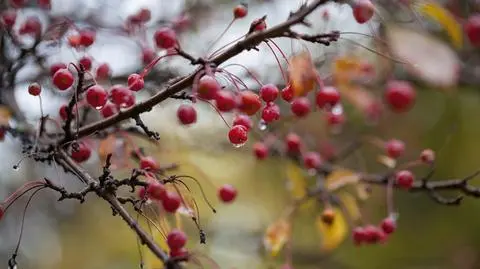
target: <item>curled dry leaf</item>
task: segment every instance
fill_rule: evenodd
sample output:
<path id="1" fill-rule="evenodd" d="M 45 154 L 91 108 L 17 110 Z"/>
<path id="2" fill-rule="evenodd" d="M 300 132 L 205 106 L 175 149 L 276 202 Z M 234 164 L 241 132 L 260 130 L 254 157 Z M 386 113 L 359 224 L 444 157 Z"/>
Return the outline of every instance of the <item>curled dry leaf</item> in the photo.
<path id="1" fill-rule="evenodd" d="M 354 184 L 358 182 L 360 178 L 358 174 L 351 170 L 345 169 L 335 169 L 326 179 L 326 188 L 330 191 L 335 191 L 345 186 L 350 184 Z"/>
<path id="2" fill-rule="evenodd" d="M 302 96 L 313 90 L 316 84 L 318 75 L 316 71 L 315 67 L 309 53 L 305 52 L 292 56 L 289 60 L 289 66 L 288 71 L 291 84 L 294 94 L 294 96 Z"/>
<path id="3" fill-rule="evenodd" d="M 272 256 L 276 256 L 280 251 L 289 239 L 291 234 L 291 223 L 287 220 L 282 218 L 273 223 L 268 227 L 264 236 L 264 245 L 266 249 Z"/>

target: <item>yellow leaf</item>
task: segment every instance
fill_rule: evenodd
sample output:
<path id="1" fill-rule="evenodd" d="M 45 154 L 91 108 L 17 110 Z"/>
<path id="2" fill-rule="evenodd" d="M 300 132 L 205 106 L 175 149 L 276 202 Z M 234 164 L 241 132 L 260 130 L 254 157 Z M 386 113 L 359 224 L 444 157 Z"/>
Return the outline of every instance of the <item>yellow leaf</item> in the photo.
<path id="1" fill-rule="evenodd" d="M 361 214 L 356 198 L 352 195 L 349 193 L 343 192 L 339 194 L 338 195 L 338 196 L 340 200 L 343 204 L 350 218 L 354 221 L 360 219 L 361 215 Z"/>
<path id="2" fill-rule="evenodd" d="M 394 168 L 396 165 L 396 160 L 387 156 L 383 155 L 380 155 L 377 157 L 377 161 L 382 164 L 389 168 Z"/>
<path id="3" fill-rule="evenodd" d="M 336 169 L 327 177 L 326 182 L 326 186 L 328 190 L 333 191 L 334 191 L 349 184 L 353 184 L 358 182 L 359 180 L 359 176 L 354 171 L 346 169 Z"/>
<path id="4" fill-rule="evenodd" d="M 0 125 L 8 125 L 8 121 L 9 121 L 12 115 L 11 111 L 6 106 L 2 105 L 0 105 Z"/>
<path id="5" fill-rule="evenodd" d="M 293 198 L 297 199 L 305 197 L 306 193 L 307 183 L 304 176 L 304 172 L 299 166 L 292 162 L 288 162 L 286 170 L 288 182 L 289 182 L 288 188 L 289 188 Z"/>
<path id="6" fill-rule="evenodd" d="M 290 237 L 291 231 L 291 224 L 285 219 L 281 219 L 271 224 L 267 229 L 264 238 L 264 245 L 266 249 L 272 256 L 276 256 L 283 247 Z"/>
<path id="7" fill-rule="evenodd" d="M 439 4 L 432 1 L 427 2 L 419 4 L 417 8 L 420 13 L 438 22 L 445 30 L 449 36 L 453 45 L 457 48 L 461 48 L 463 45 L 463 39 L 462 28 L 460 24 L 456 21 L 454 16 L 446 9 Z"/>
<path id="8" fill-rule="evenodd" d="M 310 91 L 314 89 L 317 81 L 317 73 L 314 65 L 310 56 L 307 52 L 303 52 L 293 56 L 289 60 L 289 66 L 288 71 L 292 89 L 293 89 L 294 96 L 302 96 L 306 94 Z"/>
<path id="9" fill-rule="evenodd" d="M 340 209 L 335 207 L 333 209 L 335 213 L 335 217 L 334 221 L 330 224 L 325 223 L 320 216 L 317 217 L 316 224 L 317 228 L 319 232 L 322 237 L 321 250 L 322 252 L 326 252 L 331 251 L 337 248 L 344 240 L 347 234 L 348 228 L 345 217 L 344 218 L 343 214 Z"/>
<path id="10" fill-rule="evenodd" d="M 362 69 L 362 64 L 360 60 L 355 57 L 351 56 L 343 56 L 335 59 L 332 64 L 332 73 L 337 84 L 342 84 L 349 83 Z"/>

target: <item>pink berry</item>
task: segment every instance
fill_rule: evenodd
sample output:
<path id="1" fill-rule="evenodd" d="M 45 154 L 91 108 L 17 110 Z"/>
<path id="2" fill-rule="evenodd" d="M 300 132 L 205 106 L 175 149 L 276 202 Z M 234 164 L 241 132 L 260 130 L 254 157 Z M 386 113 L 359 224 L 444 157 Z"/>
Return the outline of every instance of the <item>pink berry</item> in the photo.
<path id="1" fill-rule="evenodd" d="M 290 85 L 281 90 L 281 95 L 282 99 L 288 102 L 292 101 L 294 96 L 293 88 Z"/>
<path id="2" fill-rule="evenodd" d="M 249 116 L 242 114 L 240 114 L 236 116 L 233 122 L 233 126 L 240 125 L 244 126 L 248 132 L 250 130 L 252 126 L 252 122 Z"/>
<path id="3" fill-rule="evenodd" d="M 163 184 L 162 184 L 158 182 L 154 182 L 149 184 L 148 185 L 146 188 L 146 193 L 148 196 L 150 198 L 161 201 L 162 200 L 166 197 L 166 194 L 167 192 Z"/>
<path id="4" fill-rule="evenodd" d="M 365 228 L 359 227 L 355 227 L 352 232 L 352 234 L 353 240 L 355 245 L 360 245 L 366 241 L 367 235 L 364 229 Z"/>
<path id="5" fill-rule="evenodd" d="M 134 73 L 128 76 L 127 83 L 130 90 L 135 91 L 139 91 L 144 88 L 144 80 L 142 76 L 138 74 Z"/>
<path id="6" fill-rule="evenodd" d="M 146 47 L 145 46 L 142 50 L 142 60 L 144 64 L 148 64 L 152 62 L 155 59 L 156 55 L 155 51 L 153 49 Z"/>
<path id="7" fill-rule="evenodd" d="M 302 143 L 301 140 L 300 136 L 294 133 L 290 133 L 286 136 L 285 140 L 287 151 L 292 154 L 298 153 L 300 152 Z"/>
<path id="8" fill-rule="evenodd" d="M 364 228 L 365 236 L 365 241 L 370 244 L 377 243 L 385 236 L 384 232 L 380 229 L 372 225 L 369 225 Z"/>
<path id="9" fill-rule="evenodd" d="M 215 98 L 217 94 L 221 89 L 221 87 L 214 77 L 207 75 L 208 76 L 204 76 L 199 80 L 198 85 L 197 92 L 199 97 L 203 99 L 210 100 L 215 99 Z"/>
<path id="10" fill-rule="evenodd" d="M 260 97 L 256 94 L 248 90 L 246 91 L 239 92 L 237 104 L 238 102 L 238 109 L 242 112 L 250 116 L 256 113 L 261 107 L 261 102 Z"/>
<path id="11" fill-rule="evenodd" d="M 89 57 L 85 56 L 83 57 L 79 60 L 79 64 L 81 64 L 85 69 L 86 70 L 90 70 L 92 66 L 92 59 Z"/>
<path id="12" fill-rule="evenodd" d="M 235 97 L 232 92 L 224 90 L 222 90 L 217 92 L 215 99 L 216 103 L 216 106 L 220 112 L 228 112 L 232 110 L 236 107 L 236 102 Z"/>
<path id="13" fill-rule="evenodd" d="M 52 81 L 53 79 L 53 83 L 59 90 L 63 90 L 62 91 L 67 89 L 73 85 L 74 79 L 73 74 L 67 69 L 58 69 L 53 76 Z"/>
<path id="14" fill-rule="evenodd" d="M 247 5 L 242 3 L 242 4 L 237 5 L 233 10 L 234 17 L 235 19 L 244 18 L 248 13 L 248 7 Z"/>
<path id="15" fill-rule="evenodd" d="M 84 143 L 78 143 L 78 149 L 76 150 L 72 149 L 71 154 L 72 159 L 77 162 L 80 163 L 84 162 L 90 158 L 91 154 L 91 149 Z"/>
<path id="16" fill-rule="evenodd" d="M 96 78 L 99 80 L 104 80 L 109 78 L 111 74 L 111 70 L 108 64 L 107 63 L 103 63 L 97 67 L 96 74 Z"/>
<path id="17" fill-rule="evenodd" d="M 471 16 L 468 19 L 464 26 L 464 30 L 471 44 L 476 47 L 480 47 L 480 13 L 476 13 Z"/>
<path id="18" fill-rule="evenodd" d="M 303 158 L 304 166 L 308 169 L 315 169 L 319 167 L 322 163 L 322 160 L 320 154 L 316 152 L 309 152 L 305 154 Z"/>
<path id="19" fill-rule="evenodd" d="M 400 170 L 402 171 L 398 171 L 395 175 L 395 178 L 397 185 L 403 188 L 408 190 L 409 189 L 413 186 L 414 181 L 414 177 L 413 173 L 407 170 Z"/>
<path id="20" fill-rule="evenodd" d="M 79 39 L 79 44 L 85 47 L 89 47 L 90 46 L 95 42 L 96 36 L 96 32 L 91 30 L 83 29 L 85 30 L 80 31 L 79 33 L 80 41 Z"/>
<path id="21" fill-rule="evenodd" d="M 328 105 L 328 106 L 332 107 L 336 105 L 340 100 L 340 94 L 336 88 L 327 86 L 318 91 L 316 97 L 316 104 L 317 104 L 319 108 L 323 108 Z"/>
<path id="22" fill-rule="evenodd" d="M 303 117 L 307 116 L 310 112 L 310 102 L 308 98 L 304 97 L 299 97 L 292 101 L 291 105 L 291 109 L 292 113 L 298 117 Z"/>
<path id="23" fill-rule="evenodd" d="M 53 78 L 53 76 L 58 70 L 62 69 L 66 69 L 68 67 L 63 63 L 55 63 L 50 66 L 50 74 Z"/>
<path id="24" fill-rule="evenodd" d="M 385 99 L 387 103 L 393 111 L 398 113 L 407 111 L 411 109 L 415 101 L 416 95 L 415 91 L 410 83 L 406 81 L 401 81 L 395 80 L 387 83 L 387 87 L 385 93 Z"/>
<path id="25" fill-rule="evenodd" d="M 337 126 L 343 124 L 345 120 L 344 114 L 337 114 L 330 111 L 326 113 L 327 121 L 328 125 L 331 126 Z"/>
<path id="26" fill-rule="evenodd" d="M 86 100 L 88 104 L 97 109 L 101 109 L 106 103 L 108 98 L 108 94 L 106 90 L 102 87 L 99 85 L 93 85 L 87 90 L 86 95 Z"/>
<path id="27" fill-rule="evenodd" d="M 400 157 L 404 153 L 405 149 L 405 144 L 401 141 L 396 139 L 392 139 L 387 142 L 386 141 L 385 149 L 388 156 L 395 159 Z"/>
<path id="28" fill-rule="evenodd" d="M 265 159 L 268 155 L 268 148 L 264 143 L 258 142 L 256 143 L 255 143 L 253 147 L 254 153 L 257 159 L 261 160 Z"/>
<path id="29" fill-rule="evenodd" d="M 384 233 L 389 234 L 390 234 L 394 232 L 396 228 L 396 224 L 394 219 L 390 217 L 388 217 L 383 220 L 380 226 Z"/>
<path id="30" fill-rule="evenodd" d="M 226 184 L 222 186 L 221 187 L 218 191 L 218 195 L 220 199 L 221 200 L 226 203 L 230 203 L 231 202 L 236 198 L 237 194 L 237 190 L 232 185 Z"/>
<path id="31" fill-rule="evenodd" d="M 361 24 L 368 22 L 373 16 L 375 12 L 375 8 L 373 4 L 370 0 L 354 0 L 353 7 L 353 15 L 356 21 Z"/>
<path id="32" fill-rule="evenodd" d="M 165 27 L 158 30 L 154 33 L 154 39 L 157 46 L 157 47 L 165 49 L 169 49 L 174 47 L 177 43 L 177 39 L 175 31 L 170 28 Z"/>
<path id="33" fill-rule="evenodd" d="M 148 22 L 151 18 L 151 11 L 147 8 L 142 8 L 137 12 L 136 16 L 140 19 L 139 20 L 144 23 Z"/>
<path id="34" fill-rule="evenodd" d="M 159 167 L 156 161 L 153 157 L 149 156 L 145 157 L 142 157 L 140 160 L 140 168 L 146 170 L 157 170 Z"/>
<path id="35" fill-rule="evenodd" d="M 170 213 L 174 213 L 177 211 L 181 204 L 181 198 L 177 192 L 171 191 L 167 191 L 165 195 L 161 201 L 162 203 L 162 205 L 165 211 Z"/>
<path id="36" fill-rule="evenodd" d="M 435 152 L 433 150 L 429 149 L 426 149 L 422 151 L 420 155 L 420 159 L 423 163 L 428 164 L 432 164 L 435 160 Z"/>
<path id="37" fill-rule="evenodd" d="M 6 10 L 1 13 L 0 22 L 3 25 L 8 29 L 11 29 L 14 25 L 16 21 L 17 15 L 16 11 L 12 9 L 7 9 L 9 10 Z"/>
<path id="38" fill-rule="evenodd" d="M 240 125 L 234 125 L 230 130 L 228 134 L 228 137 L 230 141 L 233 145 L 242 145 L 247 141 L 248 137 L 247 129 L 244 126 Z"/>
<path id="39" fill-rule="evenodd" d="M 28 17 L 24 23 L 20 26 L 19 31 L 20 34 L 24 35 L 24 34 L 37 36 L 41 34 L 41 31 L 42 27 L 39 18 L 31 16 L 32 17 Z"/>
<path id="40" fill-rule="evenodd" d="M 279 106 L 273 103 L 270 103 L 265 106 L 262 112 L 262 118 L 266 123 L 270 123 L 279 119 L 280 117 L 280 110 Z"/>
<path id="41" fill-rule="evenodd" d="M 37 82 L 30 84 L 28 88 L 28 91 L 30 95 L 34 96 L 38 96 L 41 92 L 41 86 L 37 83 L 35 83 Z"/>
<path id="42" fill-rule="evenodd" d="M 179 119 L 180 123 L 184 125 L 188 125 L 196 122 L 197 120 L 197 114 L 195 109 L 193 106 L 185 104 L 183 104 L 179 106 L 177 110 L 177 118 Z"/>
<path id="43" fill-rule="evenodd" d="M 102 108 L 100 111 L 100 112 L 104 118 L 106 118 L 110 117 L 114 115 L 119 112 L 118 111 L 116 105 L 113 104 L 109 102 L 107 102 Z"/>
<path id="44" fill-rule="evenodd" d="M 178 229 L 173 229 L 167 236 L 167 244 L 171 251 L 172 250 L 177 250 L 182 248 L 186 245 L 187 239 L 187 238 L 186 234 L 182 231 Z"/>
<path id="45" fill-rule="evenodd" d="M 279 91 L 277 87 L 275 85 L 271 84 L 267 84 L 263 86 L 262 86 L 260 90 L 260 95 L 263 100 L 268 103 L 269 102 L 273 102 L 278 96 Z"/>

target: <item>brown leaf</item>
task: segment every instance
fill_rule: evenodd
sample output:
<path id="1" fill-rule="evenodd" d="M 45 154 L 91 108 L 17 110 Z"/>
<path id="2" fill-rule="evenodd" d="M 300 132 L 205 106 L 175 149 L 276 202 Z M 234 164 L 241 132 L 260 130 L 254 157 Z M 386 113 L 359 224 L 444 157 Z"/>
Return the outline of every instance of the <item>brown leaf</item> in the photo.
<path id="1" fill-rule="evenodd" d="M 317 73 L 315 67 L 309 54 L 305 51 L 301 53 L 293 56 L 289 60 L 289 67 L 288 71 L 291 84 L 295 96 L 302 96 L 314 89 L 317 81 Z"/>

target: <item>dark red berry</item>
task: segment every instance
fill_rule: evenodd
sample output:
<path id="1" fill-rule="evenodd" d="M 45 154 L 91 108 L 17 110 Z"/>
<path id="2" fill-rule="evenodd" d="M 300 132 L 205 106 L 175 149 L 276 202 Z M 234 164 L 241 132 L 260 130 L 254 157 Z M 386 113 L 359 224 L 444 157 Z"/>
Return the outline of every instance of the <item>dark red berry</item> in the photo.
<path id="1" fill-rule="evenodd" d="M 467 36 L 471 44 L 476 47 L 480 47 L 480 14 L 478 13 L 474 13 L 476 14 L 471 15 L 468 19 L 464 26 L 464 29 Z"/>
<path id="2" fill-rule="evenodd" d="M 319 167 L 322 164 L 322 160 L 320 154 L 316 152 L 307 152 L 303 157 L 304 166 L 308 169 L 315 169 Z"/>
<path id="3" fill-rule="evenodd" d="M 422 151 L 420 155 L 420 159 L 423 163 L 428 164 L 432 164 L 435 160 L 435 152 L 433 150 L 429 149 L 426 149 Z"/>
<path id="4" fill-rule="evenodd" d="M 175 31 L 170 28 L 165 27 L 158 30 L 154 33 L 154 39 L 156 44 L 158 48 L 168 49 L 172 48 L 176 45 L 177 41 L 177 39 Z"/>
<path id="5" fill-rule="evenodd" d="M 23 34 L 25 34 L 37 36 L 41 34 L 41 31 L 42 27 L 39 18 L 31 16 L 32 17 L 28 17 L 24 23 L 20 26 L 19 30 L 19 34 L 25 35 Z"/>
<path id="6" fill-rule="evenodd" d="M 104 64 L 99 65 L 96 70 L 96 76 L 97 80 L 104 80 L 109 78 L 111 74 L 111 70 L 108 64 L 106 63 L 102 63 Z"/>
<path id="7" fill-rule="evenodd" d="M 103 117 L 106 118 L 110 117 L 114 115 L 119 112 L 118 111 L 116 105 L 112 103 L 108 102 L 102 107 L 102 109 L 100 111 Z"/>
<path id="8" fill-rule="evenodd" d="M 78 143 L 78 149 L 76 149 L 72 148 L 71 155 L 72 159 L 77 162 L 79 163 L 84 162 L 90 158 L 91 154 L 91 149 L 84 143 Z"/>
<path id="9" fill-rule="evenodd" d="M 182 248 L 186 245 L 187 239 L 187 235 L 182 231 L 178 229 L 173 229 L 167 236 L 167 244 L 171 251 L 172 250 L 177 250 Z"/>
<path id="10" fill-rule="evenodd" d="M 230 142 L 234 145 L 242 145 L 247 141 L 248 137 L 247 129 L 242 125 L 236 125 L 232 127 L 229 132 L 228 135 Z"/>
<path id="11" fill-rule="evenodd" d="M 383 234 L 383 231 L 377 227 L 376 227 L 372 225 L 369 225 L 364 228 L 365 236 L 365 242 L 372 244 L 375 243 L 379 242 L 382 238 Z"/>
<path id="12" fill-rule="evenodd" d="M 41 86 L 37 83 L 35 83 L 37 82 L 30 84 L 28 88 L 28 91 L 30 95 L 34 96 L 38 96 L 41 92 Z"/>
<path id="13" fill-rule="evenodd" d="M 139 91 L 144 88 L 144 81 L 143 77 L 138 74 L 134 73 L 128 76 L 127 83 L 130 90 L 135 91 Z"/>
<path id="14" fill-rule="evenodd" d="M 179 248 L 181 249 L 170 250 L 170 256 L 173 258 L 178 258 L 184 260 L 188 259 L 188 254 L 189 256 L 188 250 L 185 248 Z"/>
<path id="15" fill-rule="evenodd" d="M 95 31 L 85 29 L 85 30 L 80 31 L 79 35 L 80 41 L 79 39 L 79 44 L 85 47 L 89 47 L 90 46 L 94 43 L 96 36 L 96 35 Z"/>
<path id="16" fill-rule="evenodd" d="M 166 197 L 166 194 L 167 192 L 164 185 L 158 182 L 154 182 L 149 184 L 148 185 L 146 188 L 146 193 L 148 196 L 150 198 L 161 201 L 162 200 Z"/>
<path id="17" fill-rule="evenodd" d="M 86 95 L 86 100 L 88 104 L 97 109 L 101 109 L 106 103 L 108 98 L 108 94 L 106 90 L 104 88 L 97 84 L 92 86 L 87 90 Z"/>
<path id="18" fill-rule="evenodd" d="M 267 84 L 263 86 L 262 86 L 260 90 L 260 95 L 263 100 L 268 103 L 269 102 L 273 102 L 278 96 L 279 91 L 277 87 L 275 85 L 271 84 Z"/>
<path id="19" fill-rule="evenodd" d="M 59 110 L 59 114 L 62 120 L 66 120 L 68 118 L 67 109 L 67 105 L 62 105 Z"/>
<path id="20" fill-rule="evenodd" d="M 268 148 L 264 143 L 258 142 L 254 144 L 253 149 L 255 155 L 257 159 L 262 160 L 266 158 L 267 158 L 268 154 Z"/>
<path id="21" fill-rule="evenodd" d="M 68 67 L 63 63 L 55 63 L 50 66 L 50 74 L 53 78 L 53 76 L 58 70 L 62 69 L 66 69 Z"/>
<path id="22" fill-rule="evenodd" d="M 301 140 L 300 136 L 294 133 L 290 133 L 286 136 L 285 140 L 287 151 L 294 154 L 300 152 L 302 143 Z"/>
<path id="23" fill-rule="evenodd" d="M 145 157 L 142 157 L 140 160 L 140 167 L 141 169 L 150 170 L 157 170 L 159 167 L 156 161 L 153 157 L 149 156 Z"/>
<path id="24" fill-rule="evenodd" d="M 51 0 L 37 0 L 38 6 L 41 8 L 46 9 L 50 9 L 51 7 Z"/>
<path id="25" fill-rule="evenodd" d="M 146 188 L 144 187 L 140 187 L 142 188 L 139 188 L 138 192 L 138 196 L 140 199 L 145 200 L 147 198 L 146 193 Z"/>
<path id="26" fill-rule="evenodd" d="M 280 117 L 280 110 L 279 106 L 273 103 L 270 103 L 265 106 L 262 112 L 262 119 L 267 123 L 269 123 L 278 120 Z"/>
<path id="27" fill-rule="evenodd" d="M 236 107 L 236 102 L 235 97 L 232 92 L 224 90 L 219 90 L 221 91 L 218 91 L 215 97 L 216 106 L 220 112 L 228 112 L 232 110 Z"/>
<path id="28" fill-rule="evenodd" d="M 292 113 L 298 117 L 303 117 L 307 116 L 310 112 L 311 108 L 310 107 L 310 102 L 308 98 L 304 97 L 299 97 L 292 101 L 291 105 L 291 109 Z"/>
<path id="29" fill-rule="evenodd" d="M 133 92 L 128 89 L 129 88 L 122 86 L 124 85 L 116 84 L 118 85 L 113 85 L 110 90 L 110 99 L 115 105 L 123 107 L 127 107 L 127 104 L 131 98 L 135 99 Z"/>
<path id="30" fill-rule="evenodd" d="M 0 208 L 0 221 L 1 221 L 5 213 L 5 211 L 3 207 L 1 205 Z"/>
<path id="31" fill-rule="evenodd" d="M 242 114 L 240 114 L 236 116 L 233 122 L 233 126 L 237 125 L 241 125 L 245 127 L 248 132 L 250 130 L 252 126 L 252 122 L 249 116 Z"/>
<path id="32" fill-rule="evenodd" d="M 367 238 L 367 235 L 364 229 L 365 228 L 359 227 L 355 227 L 352 232 L 352 236 L 353 238 L 354 244 L 358 246 L 365 242 Z"/>
<path id="33" fill-rule="evenodd" d="M 177 110 L 177 117 L 182 124 L 185 125 L 191 124 L 196 122 L 197 118 L 197 114 L 195 109 L 193 106 L 185 104 L 183 104 L 179 106 Z"/>
<path id="34" fill-rule="evenodd" d="M 210 100 L 215 99 L 215 98 L 217 94 L 221 89 L 221 87 L 214 77 L 210 76 L 206 75 L 208 76 L 204 76 L 199 80 L 198 85 L 197 92 L 199 97 L 203 99 Z"/>
<path id="35" fill-rule="evenodd" d="M 395 80 L 387 83 L 385 94 L 385 99 L 390 108 L 395 112 L 399 113 L 408 111 L 413 105 L 415 101 L 416 95 L 415 91 L 410 83 L 406 81 L 401 81 Z"/>
<path id="36" fill-rule="evenodd" d="M 236 198 L 237 194 L 237 190 L 233 186 L 228 184 L 224 184 L 218 191 L 218 195 L 221 200 L 226 203 L 230 203 L 231 202 Z"/>
<path id="37" fill-rule="evenodd" d="M 242 112 L 250 116 L 256 113 L 261 107 L 261 102 L 260 97 L 256 94 L 252 92 L 247 90 L 248 91 L 243 91 L 239 93 L 238 98 L 238 109 Z"/>
<path id="38" fill-rule="evenodd" d="M 262 31 L 266 29 L 267 27 L 266 23 L 264 18 L 258 18 L 260 19 L 255 19 L 251 24 L 250 29 L 252 29 L 252 31 Z"/>
<path id="39" fill-rule="evenodd" d="M 388 156 L 395 159 L 398 158 L 403 154 L 405 150 L 405 146 L 404 142 L 401 141 L 396 139 L 392 139 L 388 141 L 387 141 L 385 145 L 385 149 Z"/>
<path id="40" fill-rule="evenodd" d="M 26 0 L 11 0 L 9 1 L 11 6 L 15 8 L 21 8 L 25 6 L 26 2 Z"/>
<path id="41" fill-rule="evenodd" d="M 174 213 L 177 211 L 181 204 L 181 198 L 177 192 L 171 191 L 167 191 L 165 195 L 161 201 L 162 201 L 162 205 L 165 211 L 170 213 Z"/>
<path id="42" fill-rule="evenodd" d="M 17 15 L 16 11 L 12 9 L 10 9 L 3 11 L 1 14 L 0 21 L 1 25 L 4 25 L 7 29 L 11 29 L 14 25 L 16 21 Z"/>
<path id="43" fill-rule="evenodd" d="M 398 171 L 395 175 L 396 184 L 401 187 L 408 190 L 409 189 L 413 186 L 414 181 L 414 177 L 413 173 L 408 170 L 400 170 L 402 171 Z"/>
<path id="44" fill-rule="evenodd" d="M 380 226 L 384 233 L 389 234 L 393 233 L 396 229 L 396 223 L 394 219 L 390 217 L 388 217 L 383 220 Z"/>
<path id="45" fill-rule="evenodd" d="M 340 100 L 340 94 L 336 88 L 327 86 L 318 91 L 316 97 L 316 104 L 317 104 L 319 108 L 323 108 L 328 105 L 328 106 L 332 107 L 336 105 Z"/>
<path id="46" fill-rule="evenodd" d="M 282 99 L 288 102 L 292 101 L 294 97 L 294 94 L 293 89 L 290 85 L 281 90 L 281 95 Z"/>
<path id="47" fill-rule="evenodd" d="M 92 66 L 92 59 L 89 57 L 85 56 L 83 57 L 79 60 L 79 64 L 81 64 L 85 69 L 86 70 L 90 70 Z"/>
<path id="48" fill-rule="evenodd" d="M 69 70 L 65 68 L 66 69 L 61 69 L 57 70 L 53 76 L 52 81 L 53 79 L 53 83 L 59 90 L 63 90 L 62 91 L 67 89 L 73 85 L 74 79 L 73 75 Z"/>
<path id="49" fill-rule="evenodd" d="M 352 5 L 353 10 L 353 14 L 356 21 L 361 24 L 368 22 L 373 16 L 375 11 L 375 8 L 373 4 L 370 0 L 354 0 L 353 7 Z"/>
<path id="50" fill-rule="evenodd" d="M 248 13 L 248 6 L 245 4 L 238 4 L 233 10 L 234 17 L 235 19 L 244 18 Z"/>

